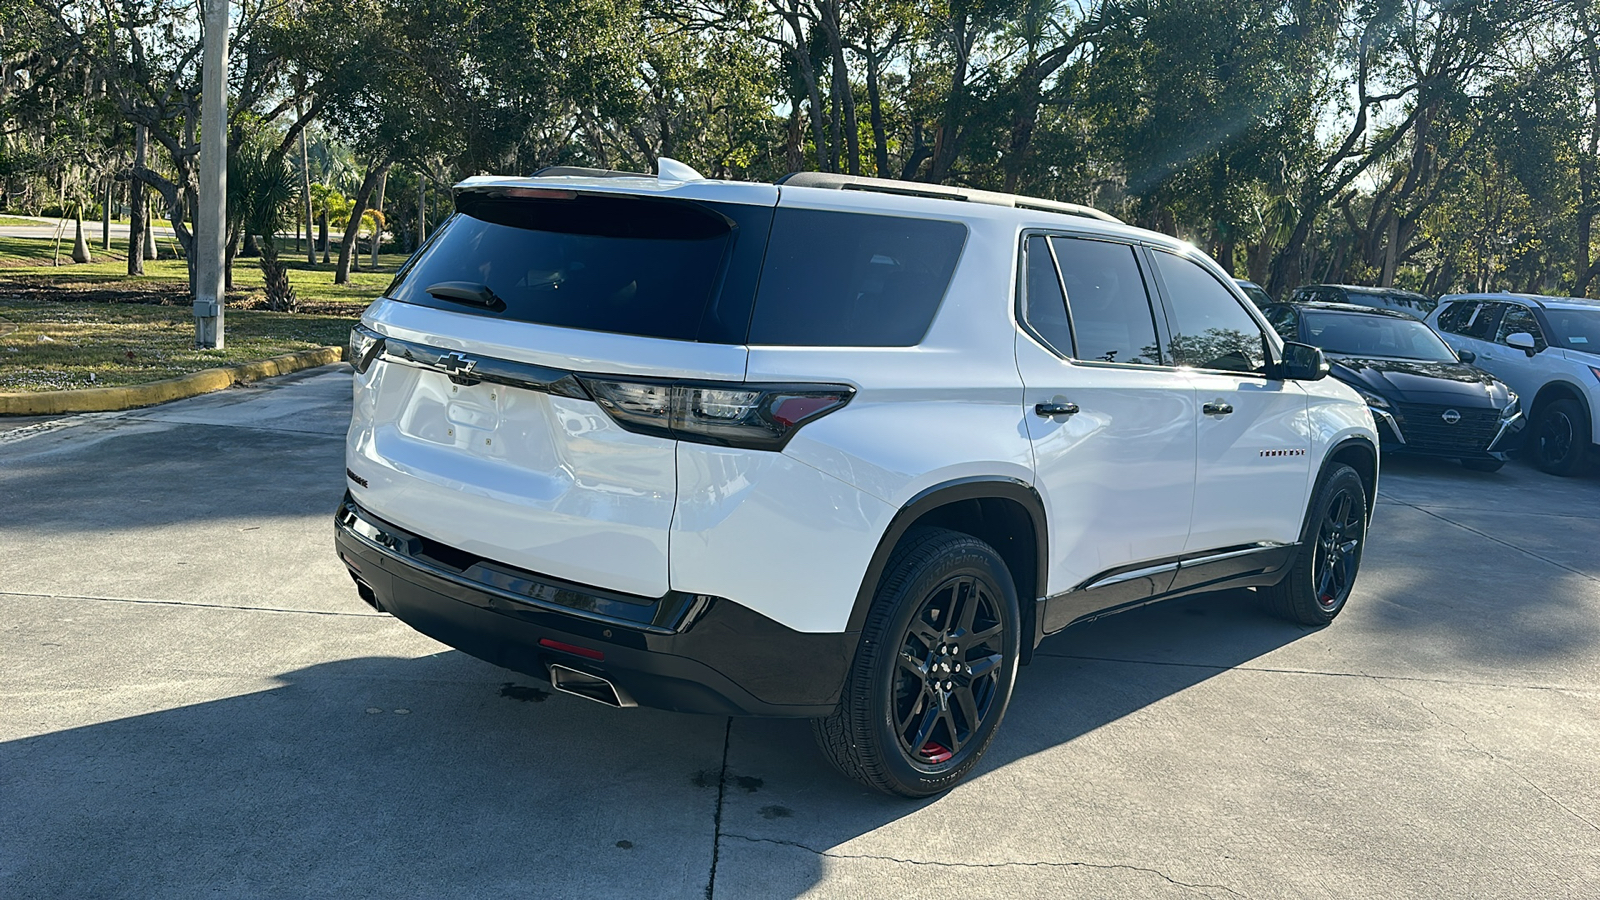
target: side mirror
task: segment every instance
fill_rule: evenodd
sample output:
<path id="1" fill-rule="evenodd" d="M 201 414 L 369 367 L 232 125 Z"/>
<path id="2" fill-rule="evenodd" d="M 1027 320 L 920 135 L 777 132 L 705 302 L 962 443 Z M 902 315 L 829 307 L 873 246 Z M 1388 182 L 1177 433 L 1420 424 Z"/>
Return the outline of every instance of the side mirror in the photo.
<path id="1" fill-rule="evenodd" d="M 1330 366 L 1322 350 L 1318 347 L 1296 342 L 1285 342 L 1283 346 L 1283 357 L 1278 366 L 1278 376 L 1286 379 L 1312 381 L 1319 380 L 1329 375 Z"/>
<path id="2" fill-rule="evenodd" d="M 1505 341 L 1508 346 L 1525 351 L 1531 358 L 1537 351 L 1537 345 L 1533 336 L 1526 332 L 1516 332 L 1506 336 Z"/>
<path id="3" fill-rule="evenodd" d="M 1455 350 L 1460 362 L 1469 364 L 1475 362 L 1477 356 L 1473 351 L 1464 349 L 1459 349 Z"/>

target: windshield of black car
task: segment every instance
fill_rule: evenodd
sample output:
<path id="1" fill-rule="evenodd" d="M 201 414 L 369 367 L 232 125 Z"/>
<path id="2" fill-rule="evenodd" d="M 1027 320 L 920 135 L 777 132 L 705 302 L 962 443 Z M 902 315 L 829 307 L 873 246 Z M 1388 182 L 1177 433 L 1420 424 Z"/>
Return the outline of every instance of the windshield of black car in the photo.
<path id="1" fill-rule="evenodd" d="M 1381 357 L 1444 362 L 1453 362 L 1457 359 L 1453 351 L 1421 321 L 1387 316 L 1346 313 L 1305 311 L 1304 326 L 1299 333 L 1300 341 L 1320 347 L 1324 352 L 1363 357 Z"/>
<path id="2" fill-rule="evenodd" d="M 1600 309 L 1576 309 L 1546 308 L 1545 313 L 1551 327 L 1551 342 L 1564 348 L 1591 353 L 1600 354 Z"/>

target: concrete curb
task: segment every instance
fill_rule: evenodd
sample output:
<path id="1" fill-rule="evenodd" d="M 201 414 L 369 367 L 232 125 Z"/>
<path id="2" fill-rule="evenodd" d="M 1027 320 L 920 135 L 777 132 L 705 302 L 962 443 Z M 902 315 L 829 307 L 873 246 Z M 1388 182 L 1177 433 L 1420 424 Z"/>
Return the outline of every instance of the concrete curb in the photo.
<path id="1" fill-rule="evenodd" d="M 0 415 L 37 415 L 113 411 L 153 405 L 190 397 L 227 388 L 236 383 L 245 383 L 340 361 L 345 349 L 336 345 L 319 348 L 229 367 L 213 368 L 170 379 L 130 386 L 24 393 L 0 393 Z"/>

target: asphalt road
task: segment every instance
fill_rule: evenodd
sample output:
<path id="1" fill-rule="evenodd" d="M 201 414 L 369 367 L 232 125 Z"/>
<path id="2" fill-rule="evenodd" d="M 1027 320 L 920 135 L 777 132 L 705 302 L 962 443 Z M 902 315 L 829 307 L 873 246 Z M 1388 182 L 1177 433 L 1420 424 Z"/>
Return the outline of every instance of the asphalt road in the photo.
<path id="1" fill-rule="evenodd" d="M 1345 615 L 1317 632 L 1263 618 L 1243 591 L 1149 607 L 1050 638 L 1020 678 L 1017 698 L 978 775 L 942 798 L 914 803 L 872 795 L 833 773 L 813 748 L 806 724 L 621 711 L 565 696 L 432 642 L 361 604 L 331 549 L 331 512 L 341 492 L 348 375 L 331 367 L 147 410 L 0 425 L 0 897 L 857 897 L 1582 898 L 1600 894 L 1600 477 L 1556 479 L 1519 464 L 1486 476 L 1443 463 L 1388 463 L 1362 575 Z"/>

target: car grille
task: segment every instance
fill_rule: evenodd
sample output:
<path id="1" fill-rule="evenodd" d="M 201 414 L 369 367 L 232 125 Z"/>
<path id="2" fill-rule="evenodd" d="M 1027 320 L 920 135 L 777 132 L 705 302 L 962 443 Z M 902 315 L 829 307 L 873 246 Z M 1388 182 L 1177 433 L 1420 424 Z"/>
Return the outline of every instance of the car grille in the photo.
<path id="1" fill-rule="evenodd" d="M 1397 409 L 1401 418 L 1401 426 L 1407 447 L 1417 449 L 1439 449 L 1480 451 L 1486 449 L 1499 430 L 1499 412 L 1493 409 L 1464 409 L 1454 406 L 1415 404 L 1399 404 Z M 1453 425 L 1446 422 L 1442 416 L 1448 409 L 1455 409 L 1462 417 Z"/>

